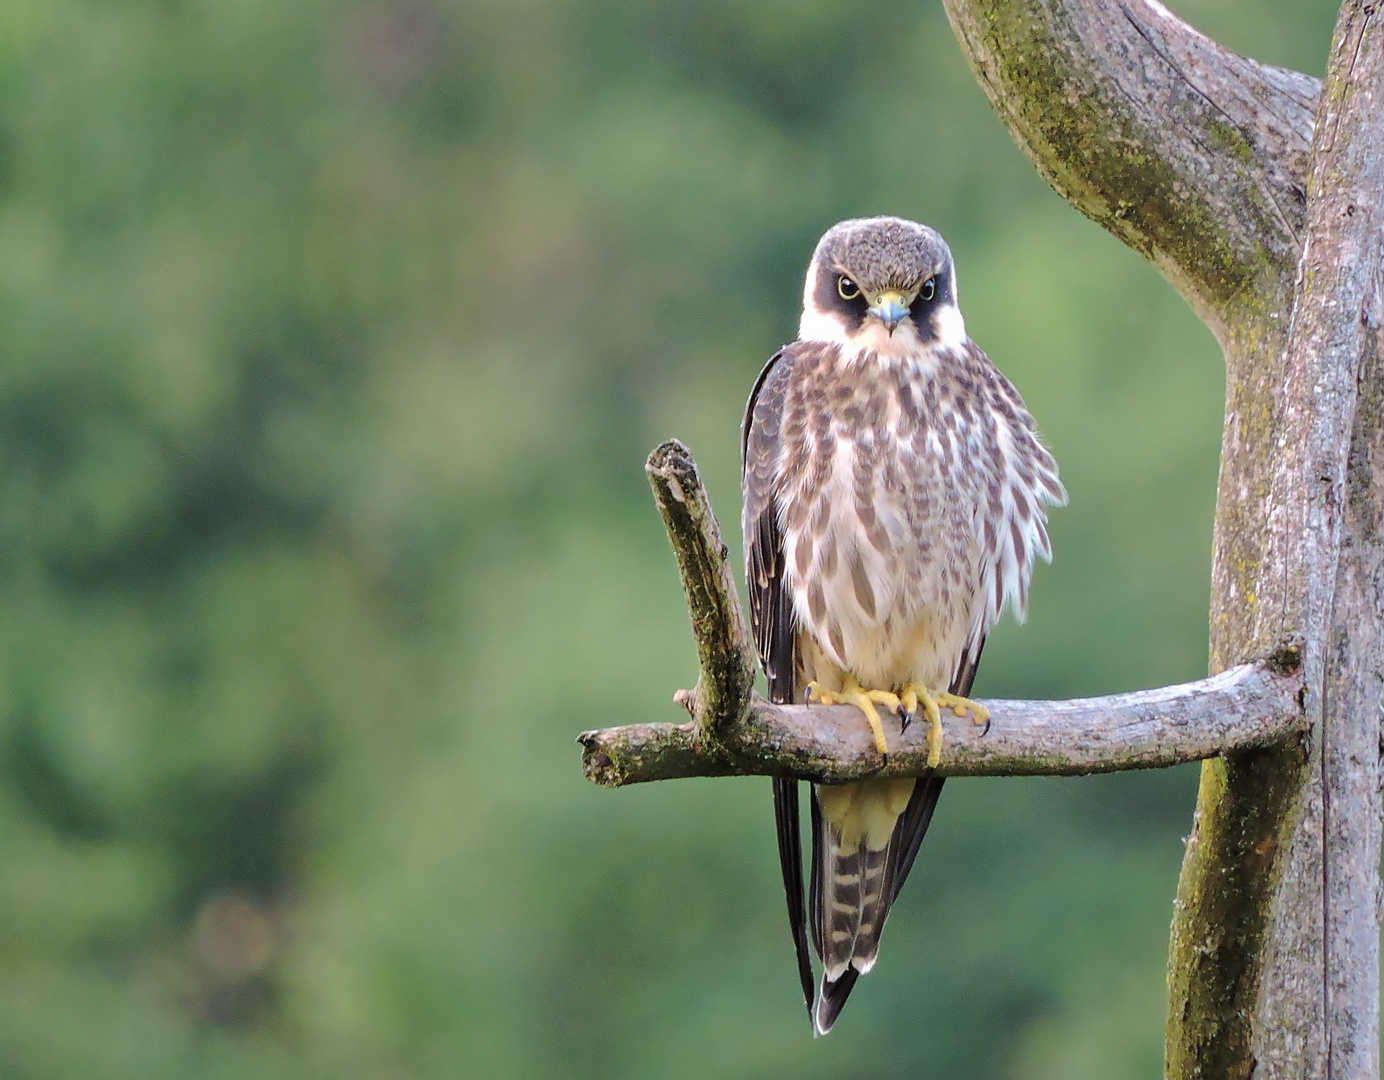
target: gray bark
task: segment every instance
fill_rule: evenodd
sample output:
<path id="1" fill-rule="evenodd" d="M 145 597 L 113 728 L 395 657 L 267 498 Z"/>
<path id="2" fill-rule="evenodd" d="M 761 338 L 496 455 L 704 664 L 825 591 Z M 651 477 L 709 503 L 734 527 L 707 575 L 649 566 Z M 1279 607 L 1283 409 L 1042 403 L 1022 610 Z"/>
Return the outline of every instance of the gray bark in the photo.
<path id="1" fill-rule="evenodd" d="M 1278 445 L 1267 504 L 1267 556 L 1259 571 L 1258 640 L 1296 635 L 1302 639 L 1307 713 L 1317 731 L 1274 911 L 1274 930 L 1257 1011 L 1263 1077 L 1378 1076 L 1379 919 L 1375 899 L 1380 852 L 1379 773 L 1380 642 L 1379 457 L 1381 257 L 1384 253 L 1384 11 L 1349 1 L 1341 9 L 1319 110 L 1308 190 L 1308 215 L 1288 348 Z"/>
<path id="2" fill-rule="evenodd" d="M 710 736 L 718 726 L 742 716 L 749 705 L 757 669 L 755 653 L 727 559 L 728 552 L 693 459 L 686 447 L 677 440 L 670 440 L 653 449 L 644 467 L 676 554 L 699 657 L 699 680 L 693 691 L 679 691 L 679 697 Z"/>
<path id="3" fill-rule="evenodd" d="M 1313 145 L 1318 89 L 1313 80 L 1234 56 L 1148 0 L 1100 4 L 1075 0 L 945 0 L 954 28 L 979 80 L 1017 141 L 1060 194 L 1155 263 L 1218 335 L 1227 362 L 1227 401 L 1216 522 L 1211 605 L 1212 671 L 1284 646 L 1303 649 L 1308 711 L 1320 736 L 1308 746 L 1228 755 L 1206 762 L 1175 910 L 1169 968 L 1168 1076 L 1378 1076 L 1376 871 L 1379 856 L 1378 749 L 1380 586 L 1377 483 L 1379 440 L 1378 328 L 1372 320 L 1381 173 L 1380 12 L 1357 1 L 1342 7 Z"/>
<path id="4" fill-rule="evenodd" d="M 1076 775 L 1176 765 L 1234 752 L 1278 744 L 1307 734 L 1308 728 L 1300 702 L 1300 668 L 1277 672 L 1265 664 L 1241 665 L 1204 681 L 1096 698 L 1056 701 L 980 700 L 991 711 L 987 726 L 943 712 L 944 742 L 937 774 L 953 776 Z M 746 715 L 722 726 L 714 740 L 699 739 L 697 724 L 648 723 L 586 732 L 577 738 L 583 746 L 583 770 L 594 783 L 613 787 L 655 780 L 724 775 L 787 775 L 822 783 L 848 782 L 869 777 L 921 776 L 928 773 L 927 722 L 913 722 L 902 733 L 893 717 L 887 717 L 889 755 L 882 759 L 859 710 L 852 706 L 782 706 L 755 697 Z"/>

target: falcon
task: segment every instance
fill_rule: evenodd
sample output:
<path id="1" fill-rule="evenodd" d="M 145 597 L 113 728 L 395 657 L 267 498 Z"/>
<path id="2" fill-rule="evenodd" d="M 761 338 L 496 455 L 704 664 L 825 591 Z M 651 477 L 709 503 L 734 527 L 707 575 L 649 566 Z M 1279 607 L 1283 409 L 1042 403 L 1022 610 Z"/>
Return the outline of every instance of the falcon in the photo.
<path id="1" fill-rule="evenodd" d="M 807 271 L 798 339 L 771 357 L 752 390 L 742 430 L 743 524 L 753 630 L 771 701 L 858 705 L 883 762 L 889 746 L 880 711 L 904 727 L 917 715 L 928 723 L 929 767 L 940 763 L 942 708 L 986 722 L 985 710 L 967 699 L 988 632 L 1008 606 L 1022 622 L 1035 558 L 1051 559 L 1045 507 L 1067 502 L 1056 464 L 1017 391 L 966 333 L 951 252 L 937 231 L 902 218 L 882 217 L 843 221 L 821 237 Z M 816 1035 L 828 1033 L 858 978 L 874 966 L 884 922 L 914 861 L 945 780 L 931 772 L 922 777 L 810 786 L 811 858 L 807 904 L 804 897 L 797 780 L 773 779 L 778 847 L 801 985 Z M 824 970 L 815 988 L 808 936 Z"/>

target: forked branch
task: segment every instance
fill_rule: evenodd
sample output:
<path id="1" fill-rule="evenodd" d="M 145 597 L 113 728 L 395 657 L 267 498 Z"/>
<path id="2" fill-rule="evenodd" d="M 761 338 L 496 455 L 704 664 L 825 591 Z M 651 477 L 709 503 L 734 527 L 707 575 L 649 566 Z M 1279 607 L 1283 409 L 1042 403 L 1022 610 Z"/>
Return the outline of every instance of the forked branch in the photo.
<path id="1" fill-rule="evenodd" d="M 790 775 L 822 782 L 842 782 L 866 777 L 922 775 L 928 771 L 926 724 L 890 725 L 888 760 L 879 754 L 858 710 L 850 706 L 774 705 L 753 694 L 754 660 L 719 528 L 690 452 L 676 440 L 659 445 L 650 456 L 647 471 L 679 563 L 702 668 L 696 690 L 676 695 L 693 716 L 688 724 L 642 724 L 582 733 L 583 769 L 590 780 L 608 786 L 693 776 Z M 1298 654 L 1287 649 L 1259 663 L 1241 665 L 1205 680 L 1160 689 L 1071 701 L 987 701 L 991 722 L 984 728 L 944 712 L 945 738 L 938 772 L 948 776 L 1074 774 L 1168 766 L 1280 742 L 1305 732 Z"/>

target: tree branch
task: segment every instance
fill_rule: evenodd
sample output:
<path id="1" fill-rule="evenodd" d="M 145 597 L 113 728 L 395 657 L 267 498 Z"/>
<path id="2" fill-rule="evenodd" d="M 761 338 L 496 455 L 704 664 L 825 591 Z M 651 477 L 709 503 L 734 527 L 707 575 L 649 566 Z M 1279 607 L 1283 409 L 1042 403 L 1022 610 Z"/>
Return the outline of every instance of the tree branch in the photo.
<path id="1" fill-rule="evenodd" d="M 772 704 L 753 694 L 754 660 L 719 527 L 689 450 L 673 439 L 654 449 L 645 465 L 679 565 L 701 666 L 696 690 L 675 695 L 692 715 L 691 723 L 636 725 L 582 733 L 584 774 L 595 783 L 610 786 L 693 776 L 788 775 L 824 782 L 842 782 L 870 776 L 916 776 L 928 772 L 925 722 L 891 736 L 889 761 L 882 760 L 859 711 L 851 706 L 788 706 Z M 1221 753 L 1280 743 L 1305 729 L 1297 653 L 1287 650 L 1260 664 L 1246 664 L 1203 681 L 1155 690 L 1073 701 L 991 701 L 988 729 L 944 712 L 945 737 L 939 772 L 948 776 L 1073 774 L 1175 765 Z"/>
<path id="2" fill-rule="evenodd" d="M 987 729 L 944 712 L 945 736 L 938 773 L 945 776 L 1068 775 L 1170 766 L 1283 741 L 1306 730 L 1297 668 L 1273 670 L 1267 665 L 1244 665 L 1205 680 L 1153 690 L 1069 701 L 985 701 L 992 715 Z M 755 697 L 746 715 L 722 727 L 715 741 L 700 738 L 696 724 L 649 723 L 582 733 L 583 770 L 590 781 L 609 787 L 694 776 L 783 775 L 827 783 L 874 777 L 920 776 L 928 773 L 927 723 L 914 722 L 902 734 L 890 723 L 888 762 L 878 754 L 862 715 L 854 706 L 780 706 Z"/>
<path id="3" fill-rule="evenodd" d="M 1319 84 L 1313 78 L 1241 57 L 1206 38 L 1154 0 L 1084 3 L 1073 0 L 944 0 L 952 26 L 978 80 L 998 114 L 1035 166 L 1061 196 L 1153 262 L 1223 339 L 1247 300 L 1261 301 L 1275 295 L 1296 264 L 1304 220 L 1307 162 Z"/>
<path id="4" fill-rule="evenodd" d="M 705 735 L 713 735 L 718 726 L 741 717 L 749 706 L 756 673 L 756 661 L 717 520 L 689 449 L 675 438 L 658 445 L 649 455 L 645 468 L 677 558 L 698 651 L 700 676 L 693 691 L 679 691 L 679 702 L 686 706 Z"/>

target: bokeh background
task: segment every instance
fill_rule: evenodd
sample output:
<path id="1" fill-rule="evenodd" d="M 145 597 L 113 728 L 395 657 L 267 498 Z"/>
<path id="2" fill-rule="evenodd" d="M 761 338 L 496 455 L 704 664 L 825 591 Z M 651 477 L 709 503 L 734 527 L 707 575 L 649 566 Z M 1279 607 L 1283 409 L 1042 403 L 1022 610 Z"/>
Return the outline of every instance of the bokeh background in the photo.
<path id="1" fill-rule="evenodd" d="M 1072 503 L 1052 518 L 1056 565 L 1037 570 L 1030 623 L 993 634 L 976 691 L 986 696 L 1076 695 L 1161 684 L 1204 674 L 1209 553 L 1223 380 L 1215 342 L 1151 269 L 1052 195 L 1007 137 L 969 75 L 937 2 L 805 0 L 5 0 L 0 12 L 0 1076 L 22 1080 L 148 1078 L 1152 1078 L 1160 1075 L 1166 935 L 1196 769 L 1080 780 L 970 780 L 951 784 L 872 973 L 828 1040 L 811 1039 L 793 971 L 764 780 L 694 781 L 607 793 L 583 782 L 573 735 L 586 727 L 678 716 L 670 695 L 695 679 L 694 654 L 672 559 L 641 470 L 647 449 L 672 434 L 690 443 L 736 544 L 738 421 L 760 363 L 794 331 L 802 271 L 818 234 L 842 216 L 891 212 L 931 222 L 953 243 L 970 332 L 1020 387 L 1060 460 Z M 1335 10 L 1330 0 L 1183 0 L 1172 6 L 1219 40 L 1259 58 L 1321 74 Z"/>

